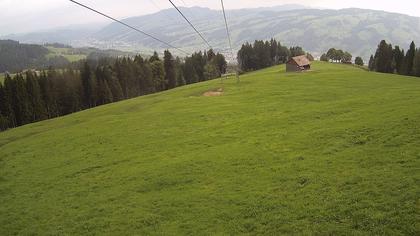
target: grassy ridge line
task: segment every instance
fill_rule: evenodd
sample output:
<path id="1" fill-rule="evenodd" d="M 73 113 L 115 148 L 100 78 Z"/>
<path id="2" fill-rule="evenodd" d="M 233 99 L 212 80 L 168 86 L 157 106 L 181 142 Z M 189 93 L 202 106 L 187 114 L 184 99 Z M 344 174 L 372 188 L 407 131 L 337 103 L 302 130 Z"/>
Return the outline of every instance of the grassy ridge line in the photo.
<path id="1" fill-rule="evenodd" d="M 283 65 L 244 75 L 238 85 L 233 79 L 223 83 L 225 94 L 220 97 L 201 97 L 203 92 L 222 86 L 219 81 L 211 81 L 104 106 L 48 121 L 27 125 L 0 134 L 0 201 L 0 234 L 167 234 L 245 234 L 271 233 L 294 234 L 414 234 L 419 231 L 416 227 L 416 206 L 419 194 L 419 178 L 420 129 L 418 125 L 420 110 L 411 108 L 420 106 L 420 80 L 401 76 L 371 73 L 347 66 L 315 63 L 313 73 L 285 74 Z"/>

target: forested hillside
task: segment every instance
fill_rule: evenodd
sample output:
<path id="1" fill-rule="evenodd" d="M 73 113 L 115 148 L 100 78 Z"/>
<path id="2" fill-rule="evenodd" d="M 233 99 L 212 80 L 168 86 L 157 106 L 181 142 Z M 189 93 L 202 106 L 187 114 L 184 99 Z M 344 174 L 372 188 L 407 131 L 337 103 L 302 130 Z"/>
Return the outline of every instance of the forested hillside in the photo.
<path id="1" fill-rule="evenodd" d="M 22 44 L 16 41 L 8 40 L 0 40 L 0 73 L 5 71 L 12 72 L 16 72 L 24 69 L 37 68 L 45 68 L 49 66 L 54 66 L 56 67 L 65 65 L 69 63 L 67 59 L 61 56 L 46 57 L 49 53 L 48 49 L 40 45 Z"/>
<path id="2" fill-rule="evenodd" d="M 102 58 L 113 57 L 115 58 L 123 56 L 135 56 L 136 54 L 132 52 L 125 52 L 118 50 L 111 49 L 103 50 L 91 47 L 78 48 L 74 48 L 68 45 L 57 43 L 48 43 L 43 45 L 31 44 L 26 44 L 11 40 L 0 40 L 0 73 L 6 72 L 13 73 L 29 69 L 41 70 L 49 67 L 58 68 L 65 68 L 72 62 L 76 62 L 83 59 L 98 60 Z"/>
<path id="3" fill-rule="evenodd" d="M 59 69 L 50 69 L 37 72 L 28 70 L 24 73 L 18 73 L 12 77 L 6 74 L 4 84 L 0 83 L 0 131 L 34 122 L 65 115 L 82 110 L 130 98 L 162 91 L 185 85 L 213 79 L 219 77 L 226 72 L 227 63 L 223 55 L 209 51 L 195 53 L 181 61 L 180 57 L 175 59 L 169 51 L 164 51 L 164 57 L 160 58 L 157 53 L 147 59 L 139 55 L 133 58 L 129 57 L 119 58 L 103 58 L 99 60 L 82 61 L 74 65 Z"/>

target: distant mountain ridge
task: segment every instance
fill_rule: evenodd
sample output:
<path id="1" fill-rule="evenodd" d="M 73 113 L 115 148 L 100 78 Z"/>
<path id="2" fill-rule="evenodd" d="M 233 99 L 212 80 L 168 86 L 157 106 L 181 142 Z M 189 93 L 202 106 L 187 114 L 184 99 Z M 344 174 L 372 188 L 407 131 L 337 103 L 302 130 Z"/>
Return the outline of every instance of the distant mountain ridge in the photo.
<path id="1" fill-rule="evenodd" d="M 274 37 L 287 46 L 300 45 L 315 55 L 319 55 L 332 47 L 340 48 L 351 52 L 354 56 L 359 55 L 366 58 L 374 51 L 379 41 L 384 39 L 393 44 L 406 48 L 412 40 L 420 42 L 420 18 L 400 14 L 381 11 L 350 8 L 339 10 L 312 9 L 299 5 L 285 5 L 277 7 L 233 10 L 226 11 L 230 27 L 233 42 L 235 49 L 239 49 L 240 45 L 247 41 L 252 42 L 257 39 L 267 39 Z M 184 49 L 192 51 L 205 49 L 203 42 L 179 15 L 175 9 L 167 9 L 153 14 L 125 19 L 123 21 Z M 148 51 L 164 49 L 164 45 L 116 23 L 112 23 L 95 32 L 73 39 L 70 43 L 74 46 L 92 46 L 102 48 L 114 48 L 126 50 Z M 227 42 L 222 13 L 221 11 L 198 7 L 180 8 L 216 50 L 222 51 L 227 50 Z M 18 39 L 25 42 L 25 36 Z"/>

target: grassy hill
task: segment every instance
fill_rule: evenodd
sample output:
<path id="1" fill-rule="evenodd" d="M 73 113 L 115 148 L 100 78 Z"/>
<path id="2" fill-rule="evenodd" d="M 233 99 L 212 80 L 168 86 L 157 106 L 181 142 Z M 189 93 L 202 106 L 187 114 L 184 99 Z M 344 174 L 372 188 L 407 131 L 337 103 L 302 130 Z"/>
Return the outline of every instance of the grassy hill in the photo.
<path id="1" fill-rule="evenodd" d="M 70 62 L 74 62 L 88 58 L 87 57 L 87 55 L 80 52 L 72 52 L 75 50 L 72 48 L 62 48 L 56 47 L 49 46 L 45 47 L 49 50 L 47 57 L 50 58 L 61 56 L 62 56 L 68 60 Z"/>
<path id="2" fill-rule="evenodd" d="M 238 85 L 233 78 L 222 83 L 218 80 L 182 87 L 174 90 L 100 107 L 60 118 L 24 126 L 0 134 L 0 234 L 38 234 L 42 235 L 61 234 L 108 234 L 112 235 L 155 234 L 248 234 L 414 235 L 419 233 L 420 161 L 420 80 L 415 78 L 367 72 L 350 66 L 316 63 L 312 72 L 297 74 L 286 74 L 282 65 L 242 76 Z M 202 97 L 204 92 L 222 87 L 225 91 L 221 97 Z"/>

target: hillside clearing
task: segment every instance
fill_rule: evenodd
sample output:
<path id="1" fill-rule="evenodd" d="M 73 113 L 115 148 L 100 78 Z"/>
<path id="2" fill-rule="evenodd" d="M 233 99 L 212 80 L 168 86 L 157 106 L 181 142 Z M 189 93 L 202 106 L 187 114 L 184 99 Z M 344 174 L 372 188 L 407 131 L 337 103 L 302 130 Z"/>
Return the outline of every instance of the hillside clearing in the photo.
<path id="1" fill-rule="evenodd" d="M 74 62 L 85 59 L 88 57 L 84 54 L 73 53 L 72 50 L 74 49 L 70 48 L 60 48 L 48 46 L 46 47 L 49 51 L 49 55 L 48 53 L 47 58 L 57 57 L 58 56 L 62 56 L 68 60 L 70 62 Z"/>
<path id="2" fill-rule="evenodd" d="M 350 66 L 316 63 L 311 73 L 284 73 L 284 65 L 243 75 L 239 84 L 233 79 L 223 81 L 223 96 L 213 98 L 202 96 L 202 92 L 221 87 L 219 79 L 104 106 L 63 117 L 20 127 L 0 134 L 0 235 L 27 234 L 49 235 L 54 234 L 84 235 L 97 234 L 123 235 L 202 234 L 292 234 L 349 235 L 419 235 L 418 220 L 420 200 L 420 79 L 387 74 L 370 73 Z"/>

